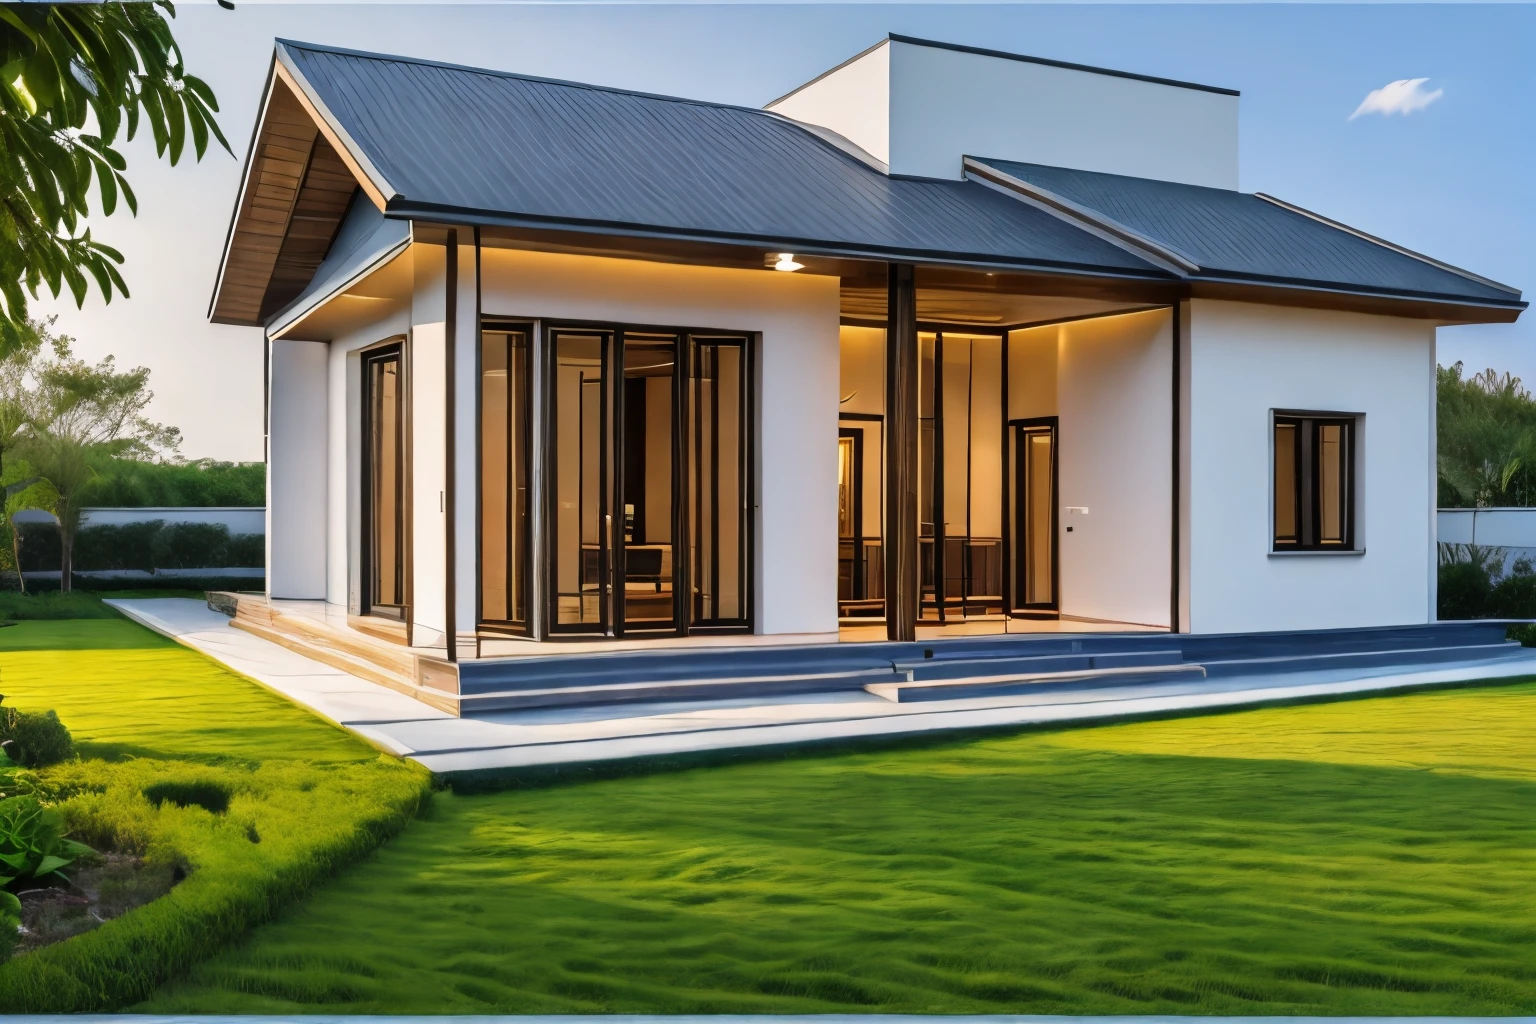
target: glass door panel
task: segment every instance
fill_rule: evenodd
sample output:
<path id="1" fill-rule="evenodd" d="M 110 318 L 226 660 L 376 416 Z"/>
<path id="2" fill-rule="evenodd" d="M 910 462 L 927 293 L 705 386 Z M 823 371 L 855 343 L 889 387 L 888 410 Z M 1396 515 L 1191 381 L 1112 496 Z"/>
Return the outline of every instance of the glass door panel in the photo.
<path id="1" fill-rule="evenodd" d="M 687 631 L 692 628 L 741 630 L 749 626 L 748 387 L 747 339 L 644 331 L 561 328 L 550 331 L 550 543 L 551 631 L 627 634 Z"/>
<path id="2" fill-rule="evenodd" d="M 1014 609 L 1021 611 L 1048 611 L 1058 608 L 1056 589 L 1057 571 L 1056 422 L 1052 419 L 1017 422 L 1011 432 L 1014 464 L 1012 593 Z"/>
<path id="3" fill-rule="evenodd" d="M 398 346 L 363 356 L 365 437 L 364 488 L 367 502 L 365 551 L 367 562 L 364 578 L 363 612 L 401 619 L 404 615 L 406 576 L 404 513 L 404 398 L 401 351 Z"/>
<path id="4" fill-rule="evenodd" d="M 525 633 L 529 627 L 528 602 L 530 413 L 530 332 L 526 326 L 484 329 L 481 344 L 481 501 L 480 520 L 481 550 L 481 586 L 480 621 Z"/>
<path id="5" fill-rule="evenodd" d="M 747 407 L 746 338 L 692 338 L 692 364 L 690 385 L 689 516 L 691 526 L 689 623 L 694 626 L 743 627 L 747 625 L 748 534 L 747 523 Z"/>
<path id="6" fill-rule="evenodd" d="M 584 631 L 601 632 L 609 629 L 608 585 L 611 551 L 611 513 L 607 512 L 609 457 L 606 383 L 610 334 L 603 332 L 553 332 L 551 367 L 553 441 L 552 482 L 553 503 L 551 581 L 554 589 L 551 629 L 558 632 Z"/>
<path id="7" fill-rule="evenodd" d="M 677 427 L 676 404 L 678 337 L 623 333 L 622 429 L 616 440 L 623 454 L 615 463 L 620 469 L 620 529 L 616 538 L 620 548 L 616 589 L 621 598 L 622 630 L 675 630 L 677 623 L 674 562 Z"/>

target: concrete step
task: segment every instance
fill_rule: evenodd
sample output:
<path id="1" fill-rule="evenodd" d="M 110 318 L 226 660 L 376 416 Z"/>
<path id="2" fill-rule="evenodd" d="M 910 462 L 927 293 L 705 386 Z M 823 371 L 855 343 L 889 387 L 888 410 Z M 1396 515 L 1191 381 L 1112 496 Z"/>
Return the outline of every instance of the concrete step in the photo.
<path id="1" fill-rule="evenodd" d="M 896 674 L 904 676 L 907 681 L 929 681 L 1017 675 L 1023 676 L 1054 672 L 1081 671 L 1109 668 L 1176 665 L 1183 663 L 1182 651 L 1176 649 L 1166 649 L 1088 654 L 1063 654 L 1027 656 L 1008 655 L 996 657 L 944 658 L 894 662 Z"/>
<path id="2" fill-rule="evenodd" d="M 724 700 L 857 690 L 895 677 L 888 669 L 850 673 L 827 673 L 755 678 L 685 679 L 587 685 L 564 685 L 546 688 L 527 688 L 459 695 L 460 714 L 527 709 L 651 702 Z"/>
<path id="3" fill-rule="evenodd" d="M 1485 659 L 1496 659 L 1517 654 L 1524 649 L 1517 643 L 1502 641 L 1498 642 L 1445 647 L 1398 648 L 1388 650 L 1332 651 L 1326 653 L 1205 660 L 1201 662 L 1210 677 L 1216 678 L 1249 675 L 1342 669 L 1347 670 L 1418 666 Z"/>
<path id="4" fill-rule="evenodd" d="M 306 657 L 421 700 L 428 705 L 458 715 L 457 671 L 452 664 L 370 636 L 355 635 L 310 617 L 283 613 L 258 595 L 237 594 L 226 605 L 233 607 L 232 626 L 266 639 Z"/>
<path id="5" fill-rule="evenodd" d="M 1199 665 L 1168 664 L 1020 674 L 923 681 L 874 683 L 864 686 L 867 691 L 892 702 L 939 701 L 1129 686 L 1158 683 L 1203 681 L 1206 677 L 1204 669 Z"/>

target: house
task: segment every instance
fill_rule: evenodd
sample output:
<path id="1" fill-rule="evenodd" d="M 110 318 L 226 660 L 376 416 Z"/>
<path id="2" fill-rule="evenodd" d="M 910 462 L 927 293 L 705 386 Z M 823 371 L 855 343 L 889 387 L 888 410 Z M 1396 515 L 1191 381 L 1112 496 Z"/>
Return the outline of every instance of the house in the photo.
<path id="1" fill-rule="evenodd" d="M 1439 325 L 1513 321 L 1526 306 L 1517 291 L 1271 197 L 1239 192 L 1235 91 L 893 35 L 761 110 L 279 40 L 211 303 L 213 321 L 261 327 L 267 340 L 268 596 L 451 662 L 552 651 L 555 640 L 718 645 L 1040 631 L 1246 632 L 1420 624 L 1435 620 L 1435 336 Z"/>

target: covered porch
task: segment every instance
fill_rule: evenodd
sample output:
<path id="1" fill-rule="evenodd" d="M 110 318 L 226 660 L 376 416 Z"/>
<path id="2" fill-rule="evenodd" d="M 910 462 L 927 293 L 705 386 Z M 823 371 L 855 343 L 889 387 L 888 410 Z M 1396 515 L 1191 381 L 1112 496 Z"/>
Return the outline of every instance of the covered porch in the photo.
<path id="1" fill-rule="evenodd" d="M 340 606 L 370 634 L 454 661 L 619 646 L 936 639 L 987 634 L 1174 630 L 1176 298 L 1162 284 L 790 254 L 792 273 L 774 269 L 782 254 L 588 237 L 579 244 L 500 229 L 420 223 L 322 301 L 281 318 L 272 333 L 274 390 L 296 406 L 328 405 L 329 465 L 324 559 L 284 567 L 275 547 L 272 598 L 318 598 Z M 313 440 L 273 416 L 274 515 L 285 511 L 283 472 Z M 327 368 L 288 361 L 315 355 L 324 341 Z"/>

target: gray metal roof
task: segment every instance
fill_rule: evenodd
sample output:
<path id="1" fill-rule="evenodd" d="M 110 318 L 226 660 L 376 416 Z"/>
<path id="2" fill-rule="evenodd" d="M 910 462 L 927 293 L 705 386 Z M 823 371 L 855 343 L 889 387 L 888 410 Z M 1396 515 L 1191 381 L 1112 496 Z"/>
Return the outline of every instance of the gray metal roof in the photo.
<path id="1" fill-rule="evenodd" d="M 978 157 L 976 161 L 1101 216 L 1191 260 L 1200 269 L 1190 276 L 1338 287 L 1393 294 L 1500 302 L 1519 301 L 1519 291 L 1407 251 L 1259 195 L 1193 185 Z"/>
<path id="2" fill-rule="evenodd" d="M 1213 280 L 1521 308 L 1519 292 L 1256 196 L 1210 188 L 1004 161 L 983 161 L 1011 178 L 1058 195 L 1087 216 L 1063 215 L 976 180 L 930 180 L 886 175 L 825 132 L 761 110 L 279 40 L 277 57 L 387 201 L 387 216 L 737 242 L 788 251 L 1030 268 L 1165 281 Z M 1130 235 L 1149 244 L 1123 244 Z"/>
<path id="3" fill-rule="evenodd" d="M 473 211 L 519 222 L 636 228 L 693 237 L 748 240 L 795 248 L 1013 263 L 1162 277 L 1155 267 L 1120 248 L 973 182 L 889 178 L 793 121 L 764 111 L 282 41 L 280 49 L 330 115 L 395 192 L 390 211 Z"/>

